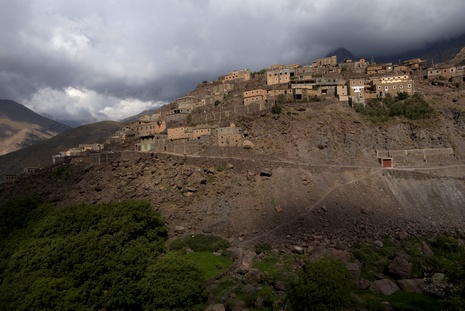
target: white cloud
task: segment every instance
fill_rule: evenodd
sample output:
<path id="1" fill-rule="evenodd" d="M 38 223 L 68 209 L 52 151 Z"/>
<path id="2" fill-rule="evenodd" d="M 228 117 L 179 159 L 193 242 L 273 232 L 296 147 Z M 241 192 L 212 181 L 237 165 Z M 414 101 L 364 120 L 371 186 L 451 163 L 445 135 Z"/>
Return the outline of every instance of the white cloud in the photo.
<path id="1" fill-rule="evenodd" d="M 57 120 L 73 120 L 77 114 L 84 120 L 91 122 L 106 120 L 120 120 L 130 116 L 135 115 L 145 110 L 156 108 L 166 104 L 166 102 L 158 101 L 144 101 L 132 98 L 122 99 L 110 95 L 100 94 L 92 90 L 78 89 L 69 87 L 62 91 L 45 88 L 41 89 L 34 94 L 31 99 L 24 103 L 25 106 L 41 114 L 54 116 Z"/>

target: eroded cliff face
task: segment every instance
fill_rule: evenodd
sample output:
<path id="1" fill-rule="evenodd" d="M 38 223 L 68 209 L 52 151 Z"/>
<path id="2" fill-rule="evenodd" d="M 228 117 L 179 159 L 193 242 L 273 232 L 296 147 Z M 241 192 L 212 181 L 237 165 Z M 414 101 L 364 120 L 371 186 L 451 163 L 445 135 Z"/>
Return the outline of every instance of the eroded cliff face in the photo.
<path id="1" fill-rule="evenodd" d="M 80 203 L 90 204 L 130 199 L 149 200 L 168 222 L 172 234 L 184 234 L 198 232 L 212 232 L 245 244 L 260 240 L 271 240 L 277 243 L 304 242 L 316 234 L 321 234 L 330 239 L 370 239 L 387 235 L 394 237 L 400 233 L 419 235 L 431 232 L 452 232 L 465 229 L 465 172 L 465 93 L 461 90 L 445 93 L 425 88 L 427 100 L 435 105 L 437 117 L 424 121 L 411 121 L 396 119 L 380 124 L 374 124 L 364 119 L 346 104 L 329 100 L 318 102 L 285 104 L 280 115 L 273 115 L 269 110 L 231 119 L 255 146 L 250 149 L 235 147 L 225 148 L 206 146 L 198 154 L 186 155 L 153 154 L 129 152 L 117 152 L 110 163 L 92 166 L 79 162 L 47 168 L 34 175 L 22 176 L 16 183 L 5 183 L 0 186 L 0 201 L 19 195 L 39 195 L 58 206 Z M 383 170 L 377 157 L 378 150 L 426 149 L 452 148 L 453 153 L 435 156 L 412 156 L 401 165 L 394 157 L 394 170 Z"/>
<path id="2" fill-rule="evenodd" d="M 329 240 L 338 239 L 350 245 L 355 241 L 387 236 L 396 237 L 401 231 L 413 235 L 421 235 L 432 232 L 452 232 L 463 230 L 465 222 L 465 189 L 462 163 L 450 167 L 424 168 L 416 171 L 406 170 L 383 170 L 378 163 L 361 165 L 331 164 L 317 165 L 305 161 L 287 160 L 249 153 L 241 153 L 235 156 L 223 155 L 204 157 L 125 153 L 117 154 L 112 162 L 98 166 L 73 165 L 52 167 L 33 176 L 22 178 L 15 183 L 3 184 L 0 193 L 1 200 L 18 195 L 39 195 L 59 206 L 80 203 L 90 204 L 130 199 L 149 200 L 168 222 L 172 235 L 203 232 L 218 234 L 244 244 L 267 240 L 284 246 L 290 242 L 302 244 L 316 234 L 325 236 Z"/>

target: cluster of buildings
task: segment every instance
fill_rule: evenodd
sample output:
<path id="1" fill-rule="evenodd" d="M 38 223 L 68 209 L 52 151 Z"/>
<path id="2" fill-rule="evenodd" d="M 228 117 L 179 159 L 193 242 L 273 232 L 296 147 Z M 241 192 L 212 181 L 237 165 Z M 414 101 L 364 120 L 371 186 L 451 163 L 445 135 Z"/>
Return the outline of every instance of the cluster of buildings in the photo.
<path id="1" fill-rule="evenodd" d="M 388 94 L 395 95 L 401 91 L 413 95 L 415 91 L 414 79 L 441 79 L 453 82 L 457 79 L 463 82 L 463 74 L 464 66 L 453 66 L 428 68 L 426 61 L 418 58 L 405 61 L 398 64 L 387 63 L 379 64 L 362 59 L 356 60 L 348 60 L 338 63 L 336 55 L 313 61 L 311 65 L 304 66 L 297 64 L 285 65 L 275 64 L 265 70 L 266 83 L 247 83 L 253 78 L 253 74 L 247 69 L 232 71 L 226 75 L 218 77 L 218 81 L 210 83 L 210 92 L 182 97 L 175 100 L 170 110 L 144 116 L 129 126 L 118 135 L 124 139 L 132 137 L 135 142 L 134 147 L 136 151 L 162 151 L 169 152 L 172 145 L 195 141 L 209 141 L 212 145 L 221 146 L 239 146 L 244 138 L 239 129 L 234 126 L 222 127 L 208 125 L 184 126 L 172 126 L 173 123 L 182 123 L 197 108 L 203 109 L 207 106 L 215 106 L 223 101 L 231 91 L 236 90 L 241 84 L 241 106 L 259 105 L 260 109 L 271 106 L 260 104 L 282 101 L 311 101 L 314 97 L 327 96 L 336 97 L 340 102 L 363 103 L 369 98 L 384 97 Z"/>
<path id="2" fill-rule="evenodd" d="M 99 164 L 103 162 L 107 162 L 112 156 L 112 152 L 104 152 L 104 144 L 93 143 L 95 144 L 79 144 L 78 147 L 74 147 L 67 150 L 59 152 L 59 154 L 52 156 L 52 163 L 55 164 L 62 163 L 75 158 L 79 159 L 79 161 L 83 161 L 84 158 L 89 158 L 89 163 Z"/>
<path id="3" fill-rule="evenodd" d="M 192 146 L 188 146 L 186 151 L 186 143 L 195 146 L 202 142 L 208 145 L 223 147 L 236 146 L 241 146 L 244 137 L 241 133 L 241 129 L 232 124 L 226 127 L 222 127 L 204 124 L 204 125 L 166 127 L 166 121 L 160 118 L 153 121 L 143 121 L 150 118 L 140 118 L 137 122 L 133 123 L 124 131 L 125 139 L 129 139 L 134 142 L 134 150 L 142 152 L 163 152 L 186 153 L 190 150 L 193 150 Z M 154 115 L 159 118 L 159 113 Z"/>
<path id="4" fill-rule="evenodd" d="M 248 105 L 252 103 L 276 100 L 276 96 L 283 96 L 288 100 L 308 100 L 316 96 L 332 95 L 345 102 L 363 102 L 367 99 L 386 96 L 388 94 L 395 95 L 400 92 L 411 94 L 415 93 L 414 79 L 440 79 L 457 83 L 463 83 L 465 66 L 440 66 L 431 68 L 427 67 L 426 61 L 418 58 L 409 60 L 399 64 L 386 63 L 378 64 L 361 59 L 354 61 L 350 59 L 338 64 L 336 55 L 313 61 L 311 66 L 301 66 L 297 64 L 287 65 L 274 65 L 269 67 L 266 72 L 266 85 L 259 88 L 243 91 L 243 104 Z"/>

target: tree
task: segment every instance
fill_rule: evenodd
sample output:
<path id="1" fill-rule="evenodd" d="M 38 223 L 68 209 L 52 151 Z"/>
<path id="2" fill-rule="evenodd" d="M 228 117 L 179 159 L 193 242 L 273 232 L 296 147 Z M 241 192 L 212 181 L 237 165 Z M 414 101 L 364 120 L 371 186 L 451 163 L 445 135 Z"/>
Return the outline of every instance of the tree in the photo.
<path id="1" fill-rule="evenodd" d="M 144 277 L 148 267 L 154 263 L 159 255 L 164 252 L 164 244 L 167 232 L 163 221 L 147 202 L 124 201 L 120 203 L 89 205 L 80 205 L 57 209 L 42 210 L 45 214 L 36 222 L 28 222 L 29 237 L 23 239 L 12 249 L 4 253 L 7 257 L 1 258 L 0 271 L 0 304 L 5 310 L 82 309 L 140 309 L 143 301 L 148 299 L 141 296 L 141 281 Z M 16 237 L 13 232 L 2 241 L 7 245 L 12 245 Z M 25 201 L 22 210 L 30 210 L 29 201 Z"/>
<path id="2" fill-rule="evenodd" d="M 204 310 L 204 303 L 206 302 L 205 281 L 200 270 L 196 265 L 189 261 L 181 258 L 172 257 L 158 258 L 155 264 L 149 267 L 145 277 L 141 284 L 142 295 L 145 302 L 144 309 L 159 310 Z"/>
<path id="3" fill-rule="evenodd" d="M 345 266 L 341 262 L 326 256 L 314 262 L 307 262 L 299 275 L 298 281 L 292 284 L 288 298 L 290 304 L 291 310 L 336 310 L 347 309 L 353 303 L 350 294 L 353 287 L 353 281 L 352 276 Z"/>

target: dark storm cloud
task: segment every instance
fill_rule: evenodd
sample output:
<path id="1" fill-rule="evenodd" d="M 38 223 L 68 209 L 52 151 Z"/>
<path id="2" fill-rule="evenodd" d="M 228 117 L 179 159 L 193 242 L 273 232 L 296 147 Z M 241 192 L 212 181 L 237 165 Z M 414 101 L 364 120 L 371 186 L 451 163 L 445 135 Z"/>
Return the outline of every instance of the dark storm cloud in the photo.
<path id="1" fill-rule="evenodd" d="M 465 28 L 465 2 L 461 0 L 448 0 L 446 4 L 435 0 L 393 1 L 359 1 L 343 2 L 334 0 L 316 1 L 306 0 L 248 1 L 228 0 L 216 1 L 160 0 L 110 1 L 73 0 L 23 1 L 0 0 L 0 98 L 9 98 L 23 103 L 37 111 L 62 119 L 87 119 L 91 120 L 122 118 L 170 101 L 192 89 L 199 81 L 214 79 L 230 70 L 245 68 L 258 70 L 276 63 L 306 63 L 323 56 L 332 49 L 343 46 L 357 55 L 378 55 L 404 52 L 441 39 L 448 39 L 461 34 Z"/>

